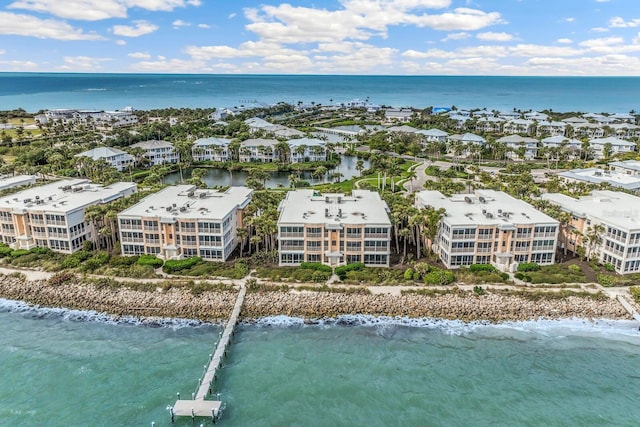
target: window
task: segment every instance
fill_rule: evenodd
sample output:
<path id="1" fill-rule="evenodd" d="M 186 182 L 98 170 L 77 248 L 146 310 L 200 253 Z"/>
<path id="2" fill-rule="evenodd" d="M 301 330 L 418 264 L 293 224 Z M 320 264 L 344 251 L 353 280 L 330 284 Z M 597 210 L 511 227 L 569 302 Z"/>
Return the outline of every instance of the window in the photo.
<path id="1" fill-rule="evenodd" d="M 320 254 L 307 254 L 307 262 L 321 262 L 322 260 L 322 255 Z"/>
<path id="2" fill-rule="evenodd" d="M 531 262 L 534 262 L 540 264 L 548 264 L 553 262 L 553 252 L 549 252 L 545 253 L 536 253 L 532 254 L 531 258 Z"/>
<path id="3" fill-rule="evenodd" d="M 360 241 L 347 241 L 346 244 L 346 250 L 349 252 L 360 252 L 362 248 L 362 242 Z"/>
<path id="4" fill-rule="evenodd" d="M 306 245 L 308 251 L 318 252 L 322 251 L 322 242 L 320 241 L 308 241 L 307 240 Z M 280 243 L 284 243 L 286 241 L 284 241 Z"/>
<path id="5" fill-rule="evenodd" d="M 304 247 L 304 241 L 302 240 L 282 240 L 279 242 L 280 246 L 280 250 L 286 251 L 285 250 L 291 251 L 292 250 L 302 251 Z"/>
<path id="6" fill-rule="evenodd" d="M 529 255 L 527 254 L 518 254 L 514 256 L 514 261 L 520 263 L 525 263 L 529 262 Z"/>
<path id="7" fill-rule="evenodd" d="M 347 238 L 361 238 L 362 234 L 362 228 L 358 228 L 348 227 L 347 226 L 346 231 Z"/>
<path id="8" fill-rule="evenodd" d="M 133 219 L 120 219 L 120 228 L 123 229 L 140 229 L 142 225 L 142 224 L 141 220 Z"/>
<path id="9" fill-rule="evenodd" d="M 469 242 L 453 242 L 451 252 L 474 252 L 475 244 L 475 242 L 471 241 Z"/>
<path id="10" fill-rule="evenodd" d="M 357 263 L 362 262 L 362 256 L 360 255 L 349 254 L 347 255 L 346 256 L 346 260 L 347 264 L 353 263 Z"/>
<path id="11" fill-rule="evenodd" d="M 180 223 L 179 224 L 179 230 L 180 232 L 189 233 L 195 233 L 196 231 L 196 223 L 194 222 L 182 222 Z"/>
<path id="12" fill-rule="evenodd" d="M 284 227 L 280 227 L 280 233 L 286 237 L 287 233 L 288 235 L 292 235 L 299 234 L 301 238 L 304 231 L 304 227 L 290 226 L 282 226 Z"/>
<path id="13" fill-rule="evenodd" d="M 198 237 L 200 246 L 217 246 L 215 247 L 221 246 L 221 238 L 220 236 L 200 235 Z"/>
<path id="14" fill-rule="evenodd" d="M 144 220 L 143 224 L 145 229 L 153 230 L 157 230 L 158 228 L 158 222 L 154 220 L 153 221 L 149 220 Z"/>
<path id="15" fill-rule="evenodd" d="M 388 250 L 388 242 L 386 241 L 381 241 L 377 240 L 371 241 L 372 240 L 368 240 L 363 243 L 365 243 L 364 250 L 367 251 L 376 251 L 380 252 L 381 251 L 383 252 Z"/>
<path id="16" fill-rule="evenodd" d="M 489 255 L 485 256 L 476 256 L 476 259 L 475 263 L 478 264 L 489 264 L 491 256 Z"/>
<path id="17" fill-rule="evenodd" d="M 187 235 L 187 236 L 184 235 L 180 237 L 179 242 L 180 243 L 185 246 L 196 246 L 197 243 L 196 236 L 191 235 Z"/>
<path id="18" fill-rule="evenodd" d="M 474 262 L 474 256 L 472 255 L 458 255 L 456 256 L 452 256 L 451 259 L 451 265 L 453 266 L 470 265 Z"/>
<path id="19" fill-rule="evenodd" d="M 388 261 L 388 259 L 387 255 L 377 254 L 365 254 L 364 257 L 364 264 L 367 265 L 387 265 Z"/>
<path id="20" fill-rule="evenodd" d="M 156 255 L 160 253 L 160 247 L 156 246 L 147 246 L 146 249 L 146 254 L 152 255 Z"/>
<path id="21" fill-rule="evenodd" d="M 474 228 L 455 228 L 457 229 L 453 229 L 453 240 L 471 239 L 475 239 L 476 229 Z"/>
<path id="22" fill-rule="evenodd" d="M 280 262 L 283 264 L 298 264 L 304 261 L 304 254 L 300 253 L 281 253 L 280 256 Z"/>
<path id="23" fill-rule="evenodd" d="M 124 244 L 122 246 L 124 255 L 140 255 L 144 254 L 144 246 L 140 245 L 136 245 Z"/>
<path id="24" fill-rule="evenodd" d="M 193 248 L 184 248 L 183 251 L 183 255 L 185 258 L 189 258 L 198 256 L 198 250 Z"/>
<path id="25" fill-rule="evenodd" d="M 220 223 L 210 222 L 198 222 L 198 230 L 200 233 L 215 234 L 219 234 L 221 229 L 221 227 Z"/>
<path id="26" fill-rule="evenodd" d="M 222 258 L 222 251 L 220 250 L 208 249 L 200 249 L 200 257 L 204 259 L 215 260 L 221 260 Z"/>

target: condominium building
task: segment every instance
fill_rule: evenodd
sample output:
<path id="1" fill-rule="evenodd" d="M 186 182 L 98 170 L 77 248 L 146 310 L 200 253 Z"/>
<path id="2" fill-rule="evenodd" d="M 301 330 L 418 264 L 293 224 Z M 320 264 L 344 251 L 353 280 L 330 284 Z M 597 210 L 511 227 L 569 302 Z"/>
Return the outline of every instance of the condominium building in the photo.
<path id="1" fill-rule="evenodd" d="M 133 156 L 119 149 L 110 147 L 99 147 L 78 154 L 74 157 L 86 157 L 96 161 L 103 160 L 119 171 L 122 171 L 129 166 L 133 164 L 135 160 Z"/>
<path id="2" fill-rule="evenodd" d="M 252 190 L 246 187 L 230 187 L 226 190 L 199 189 L 192 185 L 178 185 L 168 187 L 143 199 L 137 204 L 119 213 L 118 218 L 122 255 L 131 255 L 152 254 L 166 260 L 188 258 L 198 256 L 205 260 L 225 261 L 238 244 L 237 229 L 243 226 L 243 210 L 250 203 Z"/>
<path id="3" fill-rule="evenodd" d="M 558 177 L 565 181 L 570 183 L 575 182 L 582 182 L 590 184 L 598 184 L 607 183 L 613 187 L 617 187 L 636 192 L 640 191 L 640 176 L 624 173 L 617 168 L 611 168 L 615 170 L 605 170 L 598 168 L 575 169 L 558 173 Z M 622 162 L 615 162 L 610 165 L 616 163 L 624 163 Z"/>
<path id="4" fill-rule="evenodd" d="M 504 271 L 514 271 L 518 263 L 533 262 L 543 265 L 553 264 L 559 229 L 558 221 L 537 210 L 527 203 L 502 192 L 491 190 L 476 190 L 474 194 L 460 194 L 447 197 L 437 191 L 422 191 L 417 194 L 415 203 L 418 208 L 432 207 L 436 209 L 444 208 L 445 213 L 440 222 L 437 234 L 432 244 L 432 248 L 448 268 L 456 268 L 473 264 L 491 264 Z"/>
<path id="5" fill-rule="evenodd" d="M 290 148 L 290 159 L 291 163 L 326 161 L 327 157 L 326 148 L 326 143 L 322 140 L 310 138 L 301 138 L 297 139 L 293 139 L 288 141 Z"/>
<path id="6" fill-rule="evenodd" d="M 203 161 L 216 161 L 223 162 L 231 159 L 231 154 L 229 149 L 230 139 L 210 137 L 211 138 L 200 138 L 195 141 L 191 150 L 193 159 L 198 162 Z"/>
<path id="7" fill-rule="evenodd" d="M 36 184 L 37 176 L 33 175 L 17 175 L 15 176 L 0 176 L 0 191 L 8 189 L 23 186 L 32 185 Z"/>
<path id="8" fill-rule="evenodd" d="M 260 162 L 265 163 L 274 162 L 278 160 L 280 156 L 277 148 L 276 147 L 279 143 L 279 141 L 275 139 L 267 139 L 260 138 L 256 139 L 250 139 L 240 142 L 239 159 L 240 162 Z"/>
<path id="9" fill-rule="evenodd" d="M 131 145 L 132 148 L 141 148 L 144 152 L 144 157 L 149 160 L 151 166 L 172 163 L 177 163 L 181 160 L 179 154 L 171 143 L 161 140 L 150 140 L 141 142 Z"/>
<path id="10" fill-rule="evenodd" d="M 388 267 L 390 255 L 390 233 L 391 225 L 388 206 L 380 197 L 378 193 L 366 190 L 353 190 L 352 195 L 336 194 L 321 194 L 317 191 L 309 190 L 289 191 L 279 207 L 280 214 L 278 221 L 279 266 L 294 266 L 304 262 L 318 262 L 328 265 L 335 266 L 358 262 L 373 267 Z"/>
<path id="11" fill-rule="evenodd" d="M 613 265 L 619 274 L 639 272 L 640 270 L 640 197 L 621 192 L 606 190 L 599 190 L 577 199 L 558 193 L 549 193 L 541 195 L 543 199 L 557 205 L 563 210 L 572 214 L 571 223 L 561 241 L 566 243 L 568 249 L 574 251 L 581 246 L 585 247 L 591 257 Z M 591 239 L 594 244 L 584 242 L 583 238 L 596 230 L 598 225 L 602 226 L 601 241 Z"/>
<path id="12" fill-rule="evenodd" d="M 11 195 L 0 198 L 0 236 L 2 241 L 15 249 L 30 249 L 34 247 L 47 247 L 57 252 L 72 253 L 82 248 L 84 242 L 95 240 L 97 231 L 93 229 L 93 224 L 85 219 L 85 209 L 90 206 L 107 203 L 135 192 L 137 188 L 136 184 L 120 182 L 107 186 L 96 185 L 85 179 L 61 180 L 60 181 L 45 185 L 31 188 Z"/>

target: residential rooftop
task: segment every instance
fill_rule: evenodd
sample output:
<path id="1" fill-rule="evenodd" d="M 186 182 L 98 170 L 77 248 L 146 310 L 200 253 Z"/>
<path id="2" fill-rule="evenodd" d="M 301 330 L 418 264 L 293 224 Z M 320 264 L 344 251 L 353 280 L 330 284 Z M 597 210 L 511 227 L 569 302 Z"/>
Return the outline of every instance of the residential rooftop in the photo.
<path id="1" fill-rule="evenodd" d="M 476 190 L 474 194 L 458 194 L 448 197 L 438 191 L 427 190 L 417 193 L 416 205 L 421 208 L 431 206 L 436 209 L 444 208 L 446 212 L 446 221 L 450 224 L 464 226 L 503 226 L 511 229 L 513 225 L 536 224 L 554 224 L 558 221 L 539 211 L 529 204 L 513 197 L 503 192 L 492 190 Z"/>
<path id="2" fill-rule="evenodd" d="M 569 180 L 580 181 L 595 184 L 608 183 L 614 186 L 630 190 L 635 190 L 640 189 L 640 176 L 635 176 L 623 173 L 612 171 L 608 171 L 597 168 L 588 168 L 584 169 L 575 169 L 559 173 L 558 176 Z"/>
<path id="3" fill-rule="evenodd" d="M 97 203 L 107 203 L 136 191 L 138 185 L 128 182 L 119 182 L 106 186 L 93 183 L 86 179 L 69 179 L 31 188 L 17 193 L 0 198 L 0 209 L 9 208 L 14 211 L 22 213 L 29 209 L 34 209 L 44 211 L 48 213 L 69 213 Z"/>
<path id="4" fill-rule="evenodd" d="M 609 164 L 610 166 L 622 168 L 634 171 L 640 171 L 640 161 L 638 160 L 628 160 L 624 161 L 618 161 L 612 162 Z"/>
<path id="5" fill-rule="evenodd" d="M 543 200 L 547 200 L 559 206 L 564 210 L 580 218 L 584 218 L 589 217 L 622 229 L 640 229 L 640 197 L 635 196 L 627 193 L 608 190 L 597 190 L 591 192 L 590 196 L 584 196 L 576 199 L 566 195 L 558 193 L 546 193 L 541 196 Z"/>
<path id="6" fill-rule="evenodd" d="M 0 177 L 0 190 L 31 184 L 35 184 L 37 176 L 33 175 L 19 175 L 15 176 L 10 176 Z"/>
<path id="7" fill-rule="evenodd" d="M 221 220 L 236 208 L 244 208 L 249 203 L 252 190 L 246 187 L 230 187 L 222 191 L 211 189 L 199 189 L 194 185 L 178 185 L 167 187 L 143 199 L 135 205 L 123 211 L 118 215 L 134 217 L 158 217 L 170 219 L 190 219 L 199 217 L 211 219 Z"/>
<path id="8" fill-rule="evenodd" d="M 360 224 L 383 225 L 387 226 L 391 225 L 389 217 L 389 209 L 386 203 L 377 192 L 366 190 L 353 190 L 351 196 L 335 193 L 323 194 L 313 190 L 297 190 L 288 192 L 286 197 L 280 204 L 279 208 L 280 214 L 278 222 L 285 224 L 344 224 L 351 225 Z"/>

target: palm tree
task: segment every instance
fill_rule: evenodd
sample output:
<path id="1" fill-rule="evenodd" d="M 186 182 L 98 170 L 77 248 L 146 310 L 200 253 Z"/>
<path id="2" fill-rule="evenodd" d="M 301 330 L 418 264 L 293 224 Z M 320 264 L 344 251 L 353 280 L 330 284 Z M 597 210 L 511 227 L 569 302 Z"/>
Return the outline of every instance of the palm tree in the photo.
<path id="1" fill-rule="evenodd" d="M 409 179 L 410 183 L 410 192 L 413 192 L 413 182 L 416 178 L 417 180 L 417 174 L 415 170 L 416 169 L 411 169 L 407 171 L 406 176 Z"/>
<path id="2" fill-rule="evenodd" d="M 355 169 L 359 172 L 360 177 L 362 177 L 362 173 L 365 168 L 364 163 L 365 162 L 361 159 L 358 159 L 356 163 Z"/>
<path id="3" fill-rule="evenodd" d="M 583 240 L 587 242 L 587 250 L 586 254 L 587 258 L 587 262 L 591 260 L 592 252 L 602 244 L 603 240 L 602 234 L 604 233 L 605 229 L 603 225 L 599 224 L 595 224 L 587 228 L 586 233 Z"/>

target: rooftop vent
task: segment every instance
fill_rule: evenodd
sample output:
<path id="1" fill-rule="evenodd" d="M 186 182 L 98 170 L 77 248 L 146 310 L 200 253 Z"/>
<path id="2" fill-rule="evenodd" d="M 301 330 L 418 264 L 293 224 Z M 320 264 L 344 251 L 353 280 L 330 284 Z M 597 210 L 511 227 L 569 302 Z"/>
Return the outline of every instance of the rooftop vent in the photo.
<path id="1" fill-rule="evenodd" d="M 71 185 L 66 185 L 62 187 L 62 190 L 65 191 L 69 191 L 73 188 L 72 187 Z"/>
<path id="2" fill-rule="evenodd" d="M 171 206 L 167 206 L 166 209 L 167 213 L 168 212 L 172 210 L 172 207 Z"/>
<path id="3" fill-rule="evenodd" d="M 339 205 L 342 201 L 342 197 L 338 196 L 337 198 L 337 202 Z"/>
<path id="4" fill-rule="evenodd" d="M 195 191 L 189 191 L 188 193 L 188 197 L 193 197 L 195 195 Z"/>
<path id="5" fill-rule="evenodd" d="M 180 212 L 186 212 L 187 210 L 187 208 L 183 206 L 184 207 L 180 207 Z"/>
<path id="6" fill-rule="evenodd" d="M 480 203 L 486 203 L 486 199 L 482 196 L 480 196 L 479 199 Z"/>
<path id="7" fill-rule="evenodd" d="M 325 217 L 329 217 L 329 209 L 327 208 L 325 208 Z"/>
<path id="8" fill-rule="evenodd" d="M 498 209 L 497 211 L 498 215 L 502 214 L 502 209 Z"/>
<path id="9" fill-rule="evenodd" d="M 337 217 L 340 218 L 342 215 L 342 209 L 338 209 L 338 213 Z"/>
<path id="10" fill-rule="evenodd" d="M 23 200 L 23 203 L 29 203 L 33 200 L 31 198 L 27 198 Z"/>
<path id="11" fill-rule="evenodd" d="M 489 219 L 493 218 L 493 214 L 489 212 L 485 213 L 486 218 L 490 218 Z"/>
<path id="12" fill-rule="evenodd" d="M 465 196 L 464 199 L 466 203 L 473 203 L 471 198 L 469 196 Z"/>
<path id="13" fill-rule="evenodd" d="M 325 201 L 326 203 L 330 203 L 330 198 L 327 196 L 325 196 Z"/>
<path id="14" fill-rule="evenodd" d="M 201 199 L 206 197 L 207 195 L 207 193 L 206 192 L 202 192 L 200 193 L 199 194 L 199 198 L 201 198 Z"/>

